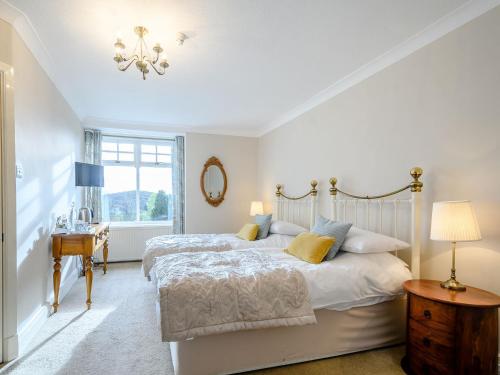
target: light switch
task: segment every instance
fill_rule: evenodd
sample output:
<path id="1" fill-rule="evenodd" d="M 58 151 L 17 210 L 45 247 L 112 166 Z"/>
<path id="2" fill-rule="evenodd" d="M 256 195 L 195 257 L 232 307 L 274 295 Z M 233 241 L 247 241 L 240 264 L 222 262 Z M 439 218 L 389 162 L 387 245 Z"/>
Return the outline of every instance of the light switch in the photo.
<path id="1" fill-rule="evenodd" d="M 16 166 L 16 178 L 19 179 L 23 179 L 24 175 L 24 171 L 22 165 L 19 163 L 17 163 Z"/>

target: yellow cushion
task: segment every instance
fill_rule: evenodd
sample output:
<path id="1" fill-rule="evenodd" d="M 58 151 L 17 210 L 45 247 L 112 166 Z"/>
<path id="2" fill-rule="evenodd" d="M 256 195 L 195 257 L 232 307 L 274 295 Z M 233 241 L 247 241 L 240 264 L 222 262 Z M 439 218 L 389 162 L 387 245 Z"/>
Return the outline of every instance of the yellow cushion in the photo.
<path id="1" fill-rule="evenodd" d="M 239 238 L 244 240 L 253 241 L 256 239 L 258 233 L 259 227 L 257 224 L 245 224 L 241 229 L 236 235 Z"/>
<path id="2" fill-rule="evenodd" d="M 336 241 L 334 237 L 322 236 L 315 233 L 306 232 L 298 235 L 284 251 L 287 253 L 307 262 L 315 264 L 319 264 L 327 254 L 331 247 Z"/>

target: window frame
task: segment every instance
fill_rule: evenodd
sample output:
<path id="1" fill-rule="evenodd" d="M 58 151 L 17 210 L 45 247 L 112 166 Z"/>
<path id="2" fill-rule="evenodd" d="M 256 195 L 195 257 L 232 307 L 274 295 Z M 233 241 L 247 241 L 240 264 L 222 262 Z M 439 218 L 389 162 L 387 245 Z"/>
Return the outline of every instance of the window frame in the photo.
<path id="1" fill-rule="evenodd" d="M 175 145 L 175 139 L 167 138 L 152 138 L 132 137 L 103 134 L 102 142 L 117 143 L 117 160 L 102 160 L 102 153 L 115 151 L 109 151 L 101 150 L 101 164 L 104 166 L 125 166 L 134 167 L 136 172 L 136 186 L 135 190 L 136 212 L 136 220 L 132 221 L 110 221 L 111 226 L 121 226 L 125 227 L 130 226 L 157 226 L 159 225 L 172 226 L 172 220 L 154 220 L 144 221 L 140 220 L 140 167 L 170 168 L 173 175 L 173 153 Z M 119 160 L 119 156 L 120 152 L 119 147 L 119 143 L 126 144 L 134 144 L 134 161 L 123 161 Z M 156 145 L 156 153 L 144 153 L 150 155 L 155 155 L 156 162 L 143 162 L 141 159 L 142 153 L 142 149 L 141 145 Z M 158 146 L 171 146 L 171 163 L 162 162 L 158 162 L 158 150 Z M 161 153 L 159 155 L 169 155 Z M 127 154 L 132 152 L 123 152 Z"/>

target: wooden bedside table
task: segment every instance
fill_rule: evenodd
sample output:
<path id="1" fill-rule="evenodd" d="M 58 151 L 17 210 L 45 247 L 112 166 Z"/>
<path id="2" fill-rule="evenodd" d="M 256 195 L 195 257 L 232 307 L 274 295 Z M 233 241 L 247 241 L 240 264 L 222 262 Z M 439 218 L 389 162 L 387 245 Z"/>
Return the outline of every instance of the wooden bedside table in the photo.
<path id="1" fill-rule="evenodd" d="M 465 291 L 457 292 L 442 288 L 439 281 L 423 280 L 408 280 L 402 285 L 408 294 L 407 325 L 406 354 L 402 361 L 402 367 L 407 373 L 417 375 L 422 374 L 439 375 L 451 374 L 498 375 L 498 307 L 500 307 L 500 297 L 490 292 L 470 287 Z"/>
<path id="2" fill-rule="evenodd" d="M 53 275 L 54 295 L 54 301 L 53 306 L 56 313 L 59 305 L 59 293 L 61 274 L 61 260 L 62 256 L 70 256 L 79 255 L 83 257 L 85 270 L 87 293 L 87 298 L 86 303 L 89 310 L 91 306 L 91 295 L 93 276 L 92 265 L 92 257 L 95 252 L 101 248 L 103 249 L 103 259 L 104 263 L 103 268 L 105 274 L 107 270 L 108 247 L 109 233 L 109 223 L 101 223 L 99 224 L 91 224 L 95 231 L 94 233 L 79 233 L 57 234 L 52 234 L 52 252 L 54 260 L 54 271 Z"/>

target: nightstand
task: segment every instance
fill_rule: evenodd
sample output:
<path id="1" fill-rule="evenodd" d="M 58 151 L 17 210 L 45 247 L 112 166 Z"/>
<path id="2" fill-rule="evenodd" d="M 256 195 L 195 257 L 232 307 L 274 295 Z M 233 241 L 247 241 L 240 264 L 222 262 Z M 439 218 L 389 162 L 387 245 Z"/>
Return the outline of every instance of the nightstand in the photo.
<path id="1" fill-rule="evenodd" d="M 498 307 L 500 307 L 500 297 L 492 293 L 468 286 L 466 291 L 457 292 L 441 288 L 439 281 L 425 280 L 408 280 L 403 285 L 408 295 L 407 324 L 406 355 L 402 362 L 403 369 L 408 373 L 417 375 L 424 374 L 432 375 L 437 374 L 443 375 L 450 374 L 498 375 Z"/>

